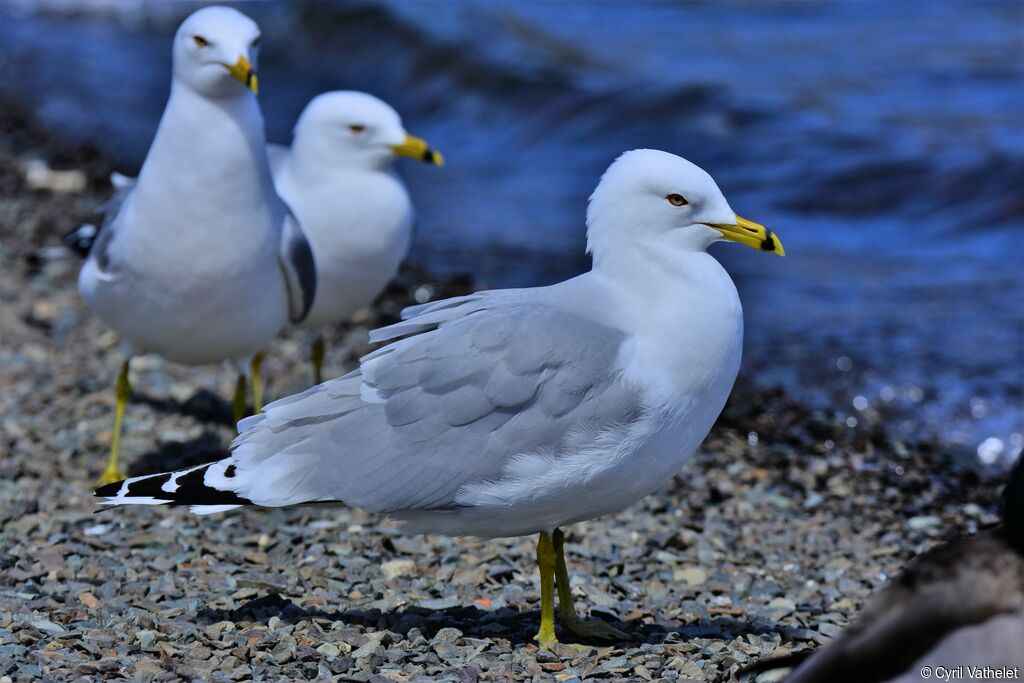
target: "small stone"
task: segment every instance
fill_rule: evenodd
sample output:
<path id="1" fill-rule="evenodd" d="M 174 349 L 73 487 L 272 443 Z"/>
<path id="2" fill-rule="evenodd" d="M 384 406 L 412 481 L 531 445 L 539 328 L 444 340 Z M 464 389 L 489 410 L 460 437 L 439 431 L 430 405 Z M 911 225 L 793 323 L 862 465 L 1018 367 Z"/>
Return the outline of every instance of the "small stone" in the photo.
<path id="1" fill-rule="evenodd" d="M 382 632 L 377 633 L 367 634 L 365 643 L 352 653 L 352 657 L 357 660 L 361 658 L 366 657 L 376 652 L 386 634 Z"/>
<path id="2" fill-rule="evenodd" d="M 33 627 L 44 632 L 56 635 L 61 635 L 67 632 L 63 627 L 47 619 L 38 619 L 28 622 Z"/>
<path id="3" fill-rule="evenodd" d="M 316 648 L 317 651 L 328 657 L 337 657 L 341 654 L 341 650 L 337 645 L 328 642 L 323 644 Z"/>
<path id="4" fill-rule="evenodd" d="M 916 516 L 906 520 L 907 527 L 913 531 L 922 531 L 940 526 L 942 522 L 938 516 L 930 515 L 925 516 Z"/>
<path id="5" fill-rule="evenodd" d="M 295 649 L 293 643 L 282 642 L 272 651 L 272 655 L 275 661 L 282 665 L 294 659 L 295 655 Z"/>
<path id="6" fill-rule="evenodd" d="M 151 646 L 156 639 L 157 633 L 151 630 L 139 630 L 136 634 L 135 638 L 141 648 L 145 650 Z"/>
<path id="7" fill-rule="evenodd" d="M 386 562 L 381 565 L 381 572 L 385 579 L 393 579 L 413 575 L 415 569 L 415 565 L 414 561 L 407 559 L 402 559 L 398 560 L 393 560 Z"/>
<path id="8" fill-rule="evenodd" d="M 771 608 L 773 616 L 785 616 L 795 611 L 796 606 L 793 600 L 783 597 L 776 597 L 769 602 L 769 608 Z"/>
<path id="9" fill-rule="evenodd" d="M 463 633 L 458 629 L 450 627 L 446 627 L 439 630 L 435 635 L 431 642 L 447 642 L 451 643 L 463 637 Z"/>
<path id="10" fill-rule="evenodd" d="M 460 605 L 460 601 L 455 598 L 436 598 L 432 599 L 429 599 L 417 601 L 416 605 L 424 609 L 439 611 L 456 607 Z"/>
<path id="11" fill-rule="evenodd" d="M 693 586 L 700 585 L 706 582 L 707 578 L 707 574 L 703 569 L 696 567 L 690 567 L 673 571 L 673 579 L 678 582 L 684 582 L 688 585 Z"/>

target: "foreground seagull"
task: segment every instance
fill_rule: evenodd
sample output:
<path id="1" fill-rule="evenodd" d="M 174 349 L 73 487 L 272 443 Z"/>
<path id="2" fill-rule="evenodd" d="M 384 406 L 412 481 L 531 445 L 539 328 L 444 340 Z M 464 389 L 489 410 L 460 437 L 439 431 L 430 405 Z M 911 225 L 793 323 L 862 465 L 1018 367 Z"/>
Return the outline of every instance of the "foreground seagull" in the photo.
<path id="1" fill-rule="evenodd" d="M 562 626 L 578 636 L 621 638 L 626 636 L 606 623 L 580 620 L 573 607 L 564 557 L 562 526 L 620 510 L 668 483 L 701 443 L 726 402 L 740 365 L 743 325 L 740 302 L 730 276 L 706 250 L 714 242 L 727 239 L 782 256 L 782 246 L 770 230 L 735 215 L 709 174 L 680 157 L 652 149 L 624 153 L 606 172 L 590 200 L 587 219 L 592 271 L 550 287 L 483 292 L 406 309 L 403 321 L 371 333 L 371 340 L 391 343 L 364 357 L 358 370 L 267 406 L 265 413 L 243 420 L 229 458 L 181 471 L 134 478 L 97 489 L 107 504 L 187 504 L 200 515 L 250 505 L 277 507 L 314 503 L 343 503 L 405 520 L 411 531 L 501 537 L 539 533 L 537 556 L 541 577 L 541 626 L 536 638 L 543 646 L 556 642 L 553 617 L 556 577 Z"/>
<path id="2" fill-rule="evenodd" d="M 397 112 L 382 100 L 363 92 L 341 91 L 320 94 L 307 105 L 296 125 L 291 148 L 269 144 L 268 150 L 277 191 L 296 215 L 312 246 L 318 279 L 318 294 L 302 327 L 318 328 L 347 319 L 370 304 L 395 274 L 411 243 L 414 209 L 404 184 L 390 170 L 396 156 L 404 156 L 441 166 L 444 158 L 423 140 L 407 133 Z M 312 345 L 311 358 L 315 385 L 321 383 L 325 341 L 319 333 Z"/>
<path id="3" fill-rule="evenodd" d="M 289 320 L 299 321 L 310 308 L 316 285 L 311 251 L 293 217 L 275 193 L 264 146 L 263 121 L 255 96 L 257 84 L 254 68 L 259 32 L 257 25 L 238 11 L 223 7 L 207 7 L 185 19 L 174 38 L 172 90 L 158 130 L 136 182 L 119 190 L 79 277 L 79 290 L 86 304 L 121 336 L 126 354 L 116 382 L 116 407 L 110 455 L 101 483 L 123 479 L 117 462 L 123 417 L 129 393 L 129 361 L 134 353 L 154 352 L 174 362 L 192 365 L 231 360 L 241 371 L 234 401 L 236 417 L 244 415 L 247 373 L 251 372 L 254 408 L 260 410 L 259 352 Z"/>

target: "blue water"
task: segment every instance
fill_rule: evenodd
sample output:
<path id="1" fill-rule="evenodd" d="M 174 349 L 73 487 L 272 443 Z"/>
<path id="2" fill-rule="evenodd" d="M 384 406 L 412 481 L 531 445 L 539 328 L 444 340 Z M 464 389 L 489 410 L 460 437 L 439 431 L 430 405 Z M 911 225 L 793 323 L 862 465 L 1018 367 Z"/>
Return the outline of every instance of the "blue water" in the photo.
<path id="1" fill-rule="evenodd" d="M 411 259 L 438 273 L 468 272 L 489 286 L 543 284 L 585 269 L 583 210 L 599 174 L 620 151 L 637 147 L 658 147 L 684 155 L 713 173 L 737 212 L 777 229 L 790 256 L 780 260 L 728 245 L 714 248 L 738 280 L 748 320 L 746 375 L 840 409 L 859 422 L 885 419 L 910 437 L 938 436 L 953 448 L 1010 461 L 1024 444 L 1024 288 L 1019 274 L 1024 242 L 1024 2 L 622 2 L 507 2 L 245 3 L 238 6 L 262 24 L 261 95 L 271 140 L 286 141 L 293 121 L 311 96 L 326 89 L 353 88 L 375 92 L 402 111 L 407 127 L 442 149 L 448 162 L 444 170 L 402 164 L 417 204 L 420 224 Z M 0 92 L 18 96 L 72 139 L 91 139 L 133 170 L 143 157 L 164 103 L 169 80 L 169 34 L 194 3 L 90 4 L 74 0 L 5 0 L 0 28 Z"/>

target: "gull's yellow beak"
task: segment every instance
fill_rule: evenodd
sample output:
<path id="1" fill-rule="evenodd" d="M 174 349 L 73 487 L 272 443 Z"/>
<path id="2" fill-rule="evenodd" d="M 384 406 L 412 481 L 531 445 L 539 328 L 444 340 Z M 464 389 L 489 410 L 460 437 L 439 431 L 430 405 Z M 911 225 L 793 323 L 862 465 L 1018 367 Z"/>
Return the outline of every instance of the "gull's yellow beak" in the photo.
<path id="1" fill-rule="evenodd" d="M 772 231 L 757 223 L 737 216 L 735 224 L 719 224 L 705 223 L 710 227 L 722 233 L 724 239 L 746 245 L 756 249 L 784 257 L 785 251 L 776 235 Z"/>
<path id="2" fill-rule="evenodd" d="M 443 166 L 444 161 L 443 156 L 440 152 L 434 149 L 423 139 L 407 134 L 403 143 L 399 145 L 395 145 L 391 147 L 392 151 L 397 155 L 407 157 L 439 166 Z"/>
<path id="3" fill-rule="evenodd" d="M 258 81 L 257 76 L 248 59 L 244 56 L 240 55 L 235 64 L 227 67 L 227 71 L 236 79 L 243 83 L 246 87 L 251 89 L 254 94 L 258 94 Z"/>

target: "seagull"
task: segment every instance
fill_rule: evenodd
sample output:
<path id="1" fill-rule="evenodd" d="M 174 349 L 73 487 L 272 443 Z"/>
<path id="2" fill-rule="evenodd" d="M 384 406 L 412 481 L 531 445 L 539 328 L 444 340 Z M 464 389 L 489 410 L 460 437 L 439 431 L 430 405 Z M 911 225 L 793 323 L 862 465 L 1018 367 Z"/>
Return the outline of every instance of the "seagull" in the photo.
<path id="1" fill-rule="evenodd" d="M 254 409 L 261 410 L 262 390 L 259 374 L 261 350 L 287 323 L 300 321 L 310 309 L 315 292 L 315 271 L 310 247 L 294 217 L 275 193 L 265 149 L 262 115 L 255 96 L 258 88 L 255 64 L 260 32 L 255 22 L 236 10 L 215 5 L 195 11 L 180 26 L 173 41 L 173 77 L 169 100 L 137 181 L 120 186 L 91 245 L 79 278 L 79 291 L 86 305 L 121 337 L 124 357 L 115 385 L 116 404 L 110 454 L 100 483 L 124 479 L 117 462 L 125 405 L 130 394 L 129 365 L 133 354 L 154 353 L 179 364 L 196 365 L 229 360 L 240 370 L 233 403 L 236 419 L 245 416 L 247 376 L 251 376 Z"/>
<path id="2" fill-rule="evenodd" d="M 413 224 L 413 207 L 406 187 L 390 169 L 397 155 L 441 166 L 444 157 L 423 140 L 407 133 L 397 112 L 385 102 L 367 93 L 337 90 L 316 96 L 306 107 L 297 122 L 291 147 L 268 145 L 268 151 L 277 191 L 296 215 L 311 244 L 320 288 L 311 310 L 300 327 L 317 328 L 344 320 L 369 305 L 396 273 L 410 246 Z M 314 384 L 321 383 L 325 341 L 319 333 L 311 347 Z"/>
<path id="3" fill-rule="evenodd" d="M 411 533 L 433 532 L 494 538 L 538 534 L 537 555 L 541 580 L 541 624 L 535 639 L 545 648 L 556 642 L 553 593 L 557 585 L 561 626 L 578 637 L 629 638 L 605 622 L 580 619 L 572 603 L 561 527 L 621 510 L 669 482 L 704 439 L 730 394 L 740 363 L 744 324 L 739 297 L 727 272 L 705 249 L 724 239 L 783 256 L 782 244 L 769 229 L 736 215 L 711 177 L 699 167 L 671 153 L 635 149 L 620 156 L 607 170 L 589 201 L 587 247 L 594 261 L 591 271 L 548 287 L 486 291 L 407 308 L 400 322 L 371 332 L 371 341 L 387 344 L 362 358 L 357 370 L 266 406 L 264 413 L 244 419 L 228 458 L 179 471 L 132 478 L 97 489 L 106 504 L 184 504 L 200 515 L 250 505 L 277 507 L 319 503 L 356 506 L 404 521 Z"/>

